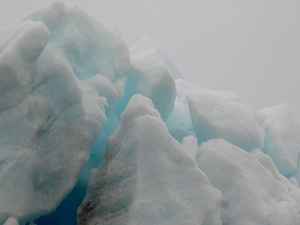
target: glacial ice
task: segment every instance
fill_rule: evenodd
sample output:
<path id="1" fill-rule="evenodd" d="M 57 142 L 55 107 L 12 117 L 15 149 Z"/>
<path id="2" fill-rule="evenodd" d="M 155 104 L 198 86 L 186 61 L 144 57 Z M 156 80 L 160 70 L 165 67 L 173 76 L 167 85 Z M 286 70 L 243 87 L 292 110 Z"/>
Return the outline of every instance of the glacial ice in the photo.
<path id="1" fill-rule="evenodd" d="M 211 90 L 187 82 L 157 44 L 147 36 L 129 49 L 115 28 L 97 22 L 79 8 L 56 1 L 52 1 L 26 16 L 18 22 L 0 30 L 0 224 L 11 225 L 22 224 L 75 224 L 77 207 L 77 224 L 125 224 L 232 225 L 300 225 L 300 219 L 300 140 L 300 127 L 286 103 L 259 111 L 246 104 L 235 93 Z"/>
<path id="2" fill-rule="evenodd" d="M 300 139 L 298 138 L 300 135 L 300 126 L 292 114 L 290 109 L 286 104 L 282 104 L 277 106 L 261 110 L 266 114 L 266 118 L 263 125 L 266 132 L 265 144 L 262 150 L 269 155 L 270 155 L 276 166 L 280 172 L 284 175 L 297 171 L 297 166 L 298 158 L 300 147 Z"/>
<path id="3" fill-rule="evenodd" d="M 227 141 L 246 150 L 251 150 L 255 148 L 262 148 L 264 139 L 265 132 L 261 126 L 257 123 L 250 110 L 249 110 L 243 105 L 235 101 L 211 94 L 207 92 L 197 91 L 199 92 L 188 94 L 187 98 L 193 126 L 199 143 L 214 138 L 222 138 Z"/>
<path id="4" fill-rule="evenodd" d="M 120 81 L 125 80 L 124 72 L 129 67 L 128 50 L 114 29 L 100 26 L 79 9 L 72 7 L 67 7 L 59 2 L 53 2 L 27 16 L 17 24 L 0 31 L 3 41 L 0 42 L 1 49 L 0 60 L 0 149 L 0 181 L 0 223 L 4 222 L 9 216 L 13 216 L 23 223 L 53 210 L 75 185 L 79 174 L 88 161 L 91 148 L 97 137 L 100 129 L 106 121 L 106 115 L 105 107 L 112 108 L 122 96 L 123 89 Z M 88 41 L 85 37 L 91 37 Z"/>
<path id="5" fill-rule="evenodd" d="M 142 53 L 137 53 L 131 56 L 131 61 L 132 65 L 130 69 L 127 73 L 128 81 L 128 85 L 130 85 L 131 91 L 134 93 L 138 93 L 148 97 L 152 100 L 155 107 L 160 113 L 163 119 L 167 118 L 173 110 L 174 106 L 174 101 L 176 93 L 175 84 L 170 71 L 165 63 L 156 51 L 152 50 L 141 52 Z"/>
<path id="6" fill-rule="evenodd" d="M 248 225 L 253 224 L 268 224 L 273 225 L 278 223 L 271 222 L 271 218 L 279 217 L 280 211 L 276 208 L 284 202 L 288 207 L 293 208 L 297 211 L 299 208 L 298 204 L 289 192 L 288 186 L 276 180 L 270 171 L 259 162 L 252 154 L 245 151 L 240 148 L 229 143 L 222 139 L 212 139 L 201 144 L 197 156 L 197 161 L 199 166 L 208 177 L 213 186 L 220 190 L 223 196 L 222 201 L 222 214 L 223 224 L 238 225 L 243 224 Z M 290 217 L 295 220 L 300 221 L 300 214 L 296 215 Z"/>
<path id="7" fill-rule="evenodd" d="M 99 168 L 92 173 L 87 195 L 79 210 L 79 224 L 83 225 L 94 224 L 112 225 L 141 224 L 147 225 L 158 224 L 186 224 L 221 225 L 221 213 L 220 209 L 221 193 L 211 185 L 206 175 L 199 169 L 195 160 L 185 153 L 182 145 L 171 137 L 158 112 L 153 107 L 151 100 L 139 95 L 134 95 L 129 102 L 121 117 L 121 123 L 114 134 L 109 139 L 107 145 L 107 153 Z"/>

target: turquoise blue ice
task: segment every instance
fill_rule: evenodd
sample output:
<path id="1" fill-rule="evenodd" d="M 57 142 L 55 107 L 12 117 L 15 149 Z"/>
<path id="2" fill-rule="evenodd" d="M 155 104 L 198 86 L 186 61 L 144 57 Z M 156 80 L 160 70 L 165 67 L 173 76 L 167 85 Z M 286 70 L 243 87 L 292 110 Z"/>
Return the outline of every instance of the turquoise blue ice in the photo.
<path id="1" fill-rule="evenodd" d="M 115 28 L 96 21 L 79 8 L 59 2 L 53 1 L 32 12 L 16 23 L 0 30 L 0 224 L 11 225 L 26 224 L 135 225 L 283 225 L 300 225 L 300 219 L 300 138 L 300 127 L 286 103 L 259 111 L 244 103 L 235 93 L 211 90 L 193 84 L 185 80 L 156 43 L 147 36 L 129 49 Z"/>

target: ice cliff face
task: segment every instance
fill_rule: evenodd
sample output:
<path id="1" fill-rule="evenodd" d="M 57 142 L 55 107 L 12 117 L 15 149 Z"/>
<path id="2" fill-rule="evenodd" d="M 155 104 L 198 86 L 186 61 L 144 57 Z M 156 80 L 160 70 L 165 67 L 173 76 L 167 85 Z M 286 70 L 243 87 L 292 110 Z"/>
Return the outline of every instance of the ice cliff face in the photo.
<path id="1" fill-rule="evenodd" d="M 131 99 L 121 117 L 121 124 L 107 142 L 107 153 L 99 168 L 93 171 L 86 198 L 79 210 L 79 224 L 142 224 L 146 225 L 157 224 L 221 224 L 220 209 L 221 194 L 210 183 L 206 176 L 199 168 L 195 160 L 185 153 L 184 147 L 170 135 L 158 112 L 154 108 L 150 99 L 139 95 L 134 95 Z"/>
<path id="2" fill-rule="evenodd" d="M 0 122 L 1 169 L 0 174 L 0 222 L 4 221 L 8 216 L 12 215 L 22 222 L 53 210 L 58 204 L 74 186 L 81 171 L 89 159 L 90 150 L 98 135 L 100 129 L 106 121 L 106 112 L 115 106 L 117 102 L 122 98 L 125 80 L 124 72 L 128 70 L 130 64 L 127 47 L 120 39 L 115 30 L 96 23 L 77 8 L 69 8 L 59 2 L 54 2 L 27 16 L 24 20 L 1 31 L 0 80 L 0 105 L 1 109 Z"/>
<path id="3" fill-rule="evenodd" d="M 58 216 L 71 214 L 71 208 L 63 202 L 70 201 L 69 205 L 78 205 L 77 223 L 83 225 L 87 224 L 128 225 L 140 224 L 191 225 L 283 225 L 300 225 L 300 159 L 300 127 L 286 104 L 258 111 L 244 104 L 235 93 L 210 90 L 194 85 L 180 78 L 176 68 L 149 37 L 143 39 L 129 50 L 115 29 L 97 22 L 77 7 L 67 6 L 60 2 L 51 2 L 27 16 L 17 23 L 0 30 L 0 223 L 7 225 L 24 224 L 32 221 L 36 224 L 52 224 L 47 217 L 42 221 L 36 218 L 54 211 L 58 206 L 59 212 L 54 212 L 55 224 L 75 224 L 74 219 Z"/>

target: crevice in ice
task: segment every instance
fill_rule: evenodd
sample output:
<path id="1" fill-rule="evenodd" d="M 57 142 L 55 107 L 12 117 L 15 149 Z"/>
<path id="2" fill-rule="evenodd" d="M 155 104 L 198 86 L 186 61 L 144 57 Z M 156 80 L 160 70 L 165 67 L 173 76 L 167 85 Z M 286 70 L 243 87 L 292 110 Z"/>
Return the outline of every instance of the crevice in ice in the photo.
<path id="1" fill-rule="evenodd" d="M 124 97 L 120 100 L 116 106 L 114 111 L 115 115 L 117 115 L 119 119 L 126 106 L 130 99 L 137 91 L 135 87 L 133 82 L 132 81 L 128 79 L 126 83 L 124 93 L 125 91 Z"/>
<path id="2" fill-rule="evenodd" d="M 82 170 L 77 182 L 74 188 L 65 198 L 56 209 L 54 212 L 42 216 L 36 219 L 34 222 L 37 225 L 61 224 L 76 225 L 77 209 L 81 204 L 86 194 L 87 188 L 90 178 L 90 174 L 91 170 L 98 167 L 102 160 L 106 152 L 106 143 L 107 139 L 115 130 L 119 123 L 116 115 L 109 114 L 107 122 L 103 126 L 98 137 L 95 142 L 91 150 L 90 159 L 86 167 Z"/>

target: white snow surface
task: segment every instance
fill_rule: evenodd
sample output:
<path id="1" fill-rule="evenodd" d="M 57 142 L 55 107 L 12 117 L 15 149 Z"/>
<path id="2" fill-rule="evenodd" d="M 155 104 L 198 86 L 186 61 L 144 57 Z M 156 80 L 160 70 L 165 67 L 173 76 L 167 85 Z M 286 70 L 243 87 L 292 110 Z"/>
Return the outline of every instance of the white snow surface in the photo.
<path id="1" fill-rule="evenodd" d="M 184 152 L 183 146 L 170 135 L 158 112 L 154 109 L 151 101 L 140 95 L 134 95 L 131 99 L 122 115 L 121 124 L 113 135 L 108 140 L 108 151 L 99 168 L 93 171 L 87 195 L 79 211 L 79 224 L 83 225 L 94 224 L 112 225 L 141 224 L 147 225 L 158 224 L 172 225 L 177 224 L 186 225 L 190 224 L 213 225 L 221 225 L 221 214 L 220 207 L 221 193 L 211 185 L 206 175 L 199 169 L 195 160 Z"/>
<path id="2" fill-rule="evenodd" d="M 297 166 L 298 158 L 300 147 L 300 127 L 288 106 L 285 104 L 281 104 L 274 107 L 268 108 L 261 110 L 266 114 L 266 118 L 263 125 L 266 131 L 266 136 L 265 143 L 263 149 L 264 152 L 270 155 L 276 166 L 283 175 L 297 171 Z"/>
<path id="3" fill-rule="evenodd" d="M 122 96 L 123 89 L 118 93 L 118 80 L 125 79 L 124 72 L 129 66 L 128 50 L 115 30 L 98 24 L 77 8 L 67 7 L 60 2 L 53 2 L 26 16 L 23 20 L 0 31 L 0 128 L 0 223 L 4 222 L 9 216 L 13 216 L 23 223 L 45 213 L 52 211 L 75 185 L 78 175 L 88 161 L 90 150 L 99 133 L 100 128 L 106 122 L 105 106 L 112 107 Z"/>
<path id="4" fill-rule="evenodd" d="M 226 140 L 235 145 L 245 149 L 245 150 L 249 150 L 262 147 L 264 142 L 265 132 L 263 128 L 258 124 L 255 117 L 249 109 L 244 105 L 238 102 L 228 99 L 227 95 L 220 93 L 215 93 L 210 91 L 199 89 L 187 94 L 187 99 L 191 116 L 193 127 L 198 139 L 198 143 L 214 138 L 221 138 Z"/>
<path id="5" fill-rule="evenodd" d="M 70 192 L 78 196 L 85 195 L 84 187 L 88 185 L 87 193 L 78 211 L 78 224 L 125 225 L 143 224 L 186 225 L 300 225 L 300 219 L 300 138 L 300 126 L 287 105 L 283 104 L 270 108 L 257 110 L 243 102 L 235 93 L 211 90 L 193 84 L 183 79 L 180 73 L 156 43 L 148 35 L 129 50 L 115 28 L 97 22 L 79 8 L 56 1 L 52 1 L 22 18 L 19 22 L 0 30 L 0 224 L 11 225 L 30 223 L 41 216 L 54 211 L 59 205 L 64 215 L 70 213 L 69 209 L 61 203 Z M 73 224 L 66 218 L 56 224 Z"/>
<path id="6" fill-rule="evenodd" d="M 148 97 L 152 100 L 155 107 L 160 113 L 163 119 L 165 119 L 170 115 L 174 108 L 174 101 L 176 93 L 175 83 L 172 77 L 171 73 L 166 64 L 160 56 L 155 50 L 149 50 L 138 53 L 131 56 L 131 61 L 132 65 L 130 70 L 127 73 L 128 79 L 128 83 L 131 84 L 131 89 L 134 90 L 134 93 L 138 93 Z"/>
<path id="7" fill-rule="evenodd" d="M 222 191 L 222 214 L 223 224 L 238 225 L 243 224 L 247 225 L 262 224 L 274 225 L 279 223 L 273 218 L 282 217 L 287 221 L 296 221 L 290 224 L 295 224 L 300 221 L 299 212 L 300 208 L 294 197 L 294 192 L 290 193 L 293 189 L 276 179 L 269 169 L 265 167 L 250 153 L 238 147 L 233 145 L 222 139 L 212 139 L 201 144 L 198 151 L 197 160 L 199 166 L 206 174 L 214 187 Z M 287 206 L 285 210 L 293 209 L 291 214 L 279 211 L 284 205 Z M 299 190 L 297 190 L 299 195 Z"/>

